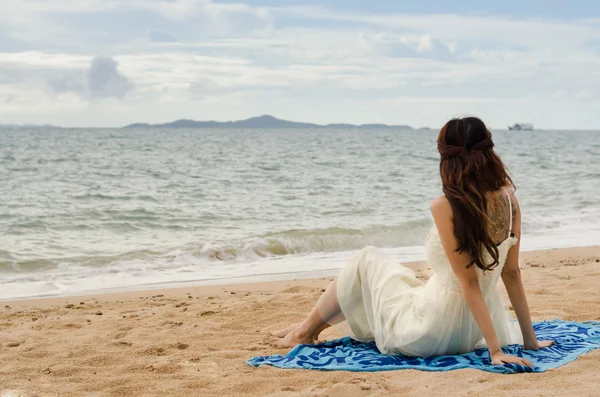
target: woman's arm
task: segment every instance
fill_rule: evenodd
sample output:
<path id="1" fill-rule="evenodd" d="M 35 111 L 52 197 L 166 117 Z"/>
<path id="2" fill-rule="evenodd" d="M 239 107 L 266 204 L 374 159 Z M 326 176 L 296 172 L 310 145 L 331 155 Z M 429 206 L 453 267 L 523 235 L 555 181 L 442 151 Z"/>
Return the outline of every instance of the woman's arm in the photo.
<path id="1" fill-rule="evenodd" d="M 513 230 L 514 236 L 518 239 L 516 244 L 509 250 L 508 256 L 501 275 L 510 300 L 518 320 L 523 337 L 524 343 L 523 345 L 525 350 L 537 350 L 555 343 L 552 341 L 538 341 L 534 332 L 527 301 L 522 281 L 520 269 L 518 264 L 519 260 L 520 243 L 521 235 L 521 214 L 517 199 L 513 193 L 511 197 L 513 213 L 509 215 L 513 217 Z"/>
<path id="2" fill-rule="evenodd" d="M 444 196 L 432 201 L 431 211 L 445 251 L 452 268 L 458 279 L 466 302 L 486 341 L 493 364 L 512 363 L 521 365 L 532 366 L 528 360 L 517 357 L 506 355 L 502 352 L 490 315 L 479 285 L 477 273 L 474 266 L 467 268 L 470 258 L 468 254 L 455 252 L 458 245 L 454 233 L 452 209 L 448 200 Z"/>

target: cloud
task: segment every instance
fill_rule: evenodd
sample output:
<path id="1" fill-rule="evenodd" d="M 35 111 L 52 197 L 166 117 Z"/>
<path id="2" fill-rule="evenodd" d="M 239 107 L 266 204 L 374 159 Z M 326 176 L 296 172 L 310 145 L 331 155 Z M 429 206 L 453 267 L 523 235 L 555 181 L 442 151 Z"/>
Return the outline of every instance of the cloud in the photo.
<path id="1" fill-rule="evenodd" d="M 117 68 L 118 64 L 112 57 L 101 57 L 99 56 L 92 59 L 89 69 L 86 74 L 87 89 L 91 99 L 114 97 L 121 99 L 134 87 L 127 78 L 119 72 Z"/>
<path id="2" fill-rule="evenodd" d="M 20 37 L 41 43 L 47 48 L 74 48 L 91 44 L 97 46 L 106 46 L 106 50 L 123 43 L 138 39 L 147 32 L 150 39 L 155 38 L 157 43 L 177 41 L 172 39 L 192 36 L 196 39 L 203 37 L 232 37 L 239 34 L 269 29 L 273 26 L 269 9 L 264 7 L 253 7 L 240 3 L 217 3 L 207 0 L 55 0 L 51 1 L 39 0 L 2 0 L 2 6 L 11 12 L 0 12 L 0 28 L 4 25 Z"/>
<path id="3" fill-rule="evenodd" d="M 133 89 L 133 85 L 128 78 L 118 70 L 118 63 L 111 57 L 96 56 L 90 62 L 89 57 L 63 55 L 59 54 L 50 55 L 33 53 L 5 54 L 0 54 L 0 85 L 7 85 L 35 91 L 46 89 L 50 95 L 75 94 L 85 100 L 95 100 L 114 97 L 122 100 L 128 92 Z M 88 67 L 81 67 L 87 63 Z"/>
<path id="4" fill-rule="evenodd" d="M 60 71 L 52 73 L 52 75 L 47 78 L 47 84 L 52 93 L 59 94 L 73 92 L 85 96 L 86 88 L 84 78 L 84 74 L 82 70 L 75 70 L 71 71 Z"/>
<path id="5" fill-rule="evenodd" d="M 179 40 L 174 36 L 164 31 L 155 29 L 148 29 L 147 35 L 150 41 L 160 43 L 167 43 L 178 42 Z"/>
<path id="6" fill-rule="evenodd" d="M 217 84 L 212 80 L 208 79 L 204 79 L 199 81 L 194 82 L 189 85 L 188 90 L 192 99 L 199 100 L 203 99 L 209 96 L 224 92 L 226 90 Z"/>
<path id="7" fill-rule="evenodd" d="M 385 32 L 379 32 L 377 33 L 364 33 L 361 38 L 365 48 L 371 50 L 374 54 L 387 57 L 406 58 L 412 57 L 443 60 L 449 60 L 456 59 L 455 50 L 455 44 L 451 43 L 445 43 L 430 34 L 397 34 Z"/>
<path id="8" fill-rule="evenodd" d="M 443 114 L 445 109 L 464 114 L 480 108 L 488 114 L 498 111 L 489 123 L 503 125 L 513 111 L 527 121 L 525 112 L 561 114 L 560 109 L 586 101 L 598 105 L 598 93 L 589 87 L 600 86 L 600 25 L 597 20 L 552 20 L 472 15 L 437 14 L 361 13 L 325 7 L 257 7 L 242 3 L 217 3 L 206 0 L 27 0 L 3 0 L 12 13 L 0 13 L 0 100 L 12 104 L 2 117 L 19 114 L 46 115 L 45 109 L 78 109 L 79 103 L 113 114 L 109 109 L 128 110 L 122 117 L 150 113 L 160 121 L 183 117 L 186 108 L 195 117 L 243 118 L 258 113 L 290 114 L 290 118 L 326 122 L 353 118 L 353 122 L 385 121 L 391 123 L 430 124 L 431 111 Z M 89 113 L 90 124 L 103 123 L 109 118 Z M 237 106 L 217 108 L 234 98 Z M 114 58 L 98 57 L 91 60 L 94 54 L 113 54 Z M 104 98 L 120 98 L 118 104 Z M 388 113 L 397 119 L 383 119 Z M 202 101 L 201 110 L 194 102 Z"/>

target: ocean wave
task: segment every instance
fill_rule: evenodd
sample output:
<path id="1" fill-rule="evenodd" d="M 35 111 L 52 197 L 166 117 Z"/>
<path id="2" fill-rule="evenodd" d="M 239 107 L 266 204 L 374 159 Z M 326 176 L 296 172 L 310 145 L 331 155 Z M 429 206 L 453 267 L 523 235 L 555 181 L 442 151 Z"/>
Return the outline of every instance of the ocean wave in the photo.
<path id="1" fill-rule="evenodd" d="M 267 257 L 325 252 L 337 252 L 363 248 L 368 245 L 373 245 L 381 247 L 396 247 L 411 246 L 423 244 L 423 237 L 432 223 L 430 219 L 423 219 L 390 226 L 375 226 L 359 229 L 336 227 L 321 229 L 296 229 L 273 233 L 268 233 L 263 235 L 226 243 L 207 244 L 195 252 L 213 259 L 224 261 L 241 258 L 256 259 Z"/>
<path id="2" fill-rule="evenodd" d="M 26 256 L 0 250 L 0 273 L 34 273 L 40 271 L 61 269 L 92 268 L 107 268 L 113 266 L 118 269 L 119 264 L 137 262 L 142 263 L 147 261 L 150 265 L 154 259 L 167 256 L 171 250 L 141 249 L 114 255 L 78 255 L 66 257 L 27 258 Z"/>
<path id="3" fill-rule="evenodd" d="M 231 241 L 199 242 L 176 247 L 157 247 L 150 249 L 142 249 L 119 254 L 45 258 L 29 258 L 6 251 L 0 251 L 0 272 L 11 273 L 29 272 L 62 268 L 71 268 L 75 266 L 88 268 L 93 267 L 104 268 L 112 266 L 116 268 L 125 263 L 142 263 L 146 267 L 151 267 L 155 264 L 164 264 L 192 265 L 202 263 L 232 261 L 240 262 L 251 261 L 264 258 L 290 255 L 339 252 L 360 249 L 369 245 L 392 248 L 422 245 L 424 236 L 432 223 L 428 218 L 389 226 L 384 225 L 357 229 L 338 227 L 319 229 L 295 229 L 264 234 Z"/>

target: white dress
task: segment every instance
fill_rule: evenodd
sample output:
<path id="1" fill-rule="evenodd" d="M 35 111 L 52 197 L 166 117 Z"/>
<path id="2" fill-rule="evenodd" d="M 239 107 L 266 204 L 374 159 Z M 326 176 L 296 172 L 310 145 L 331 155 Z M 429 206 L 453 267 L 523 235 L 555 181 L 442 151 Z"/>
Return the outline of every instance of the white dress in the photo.
<path id="1" fill-rule="evenodd" d="M 413 271 L 395 262 L 380 249 L 372 247 L 363 248 L 343 269 L 337 279 L 337 293 L 341 309 L 356 340 L 365 341 L 375 341 L 380 351 L 387 354 L 399 354 L 423 357 L 471 352 L 476 348 L 485 346 L 482 334 L 465 300 L 458 282 L 443 248 L 436 226 L 429 233 L 425 246 L 428 262 L 434 273 L 426 284 L 416 278 Z M 501 346 L 523 343 L 522 336 L 517 322 L 513 321 L 505 309 L 498 288 L 498 282 L 510 248 L 518 241 L 515 237 L 511 237 L 512 218 L 508 236 L 499 246 L 499 265 L 492 270 L 484 272 L 477 267 L 479 284 Z M 493 262 L 486 251 L 488 263 Z"/>

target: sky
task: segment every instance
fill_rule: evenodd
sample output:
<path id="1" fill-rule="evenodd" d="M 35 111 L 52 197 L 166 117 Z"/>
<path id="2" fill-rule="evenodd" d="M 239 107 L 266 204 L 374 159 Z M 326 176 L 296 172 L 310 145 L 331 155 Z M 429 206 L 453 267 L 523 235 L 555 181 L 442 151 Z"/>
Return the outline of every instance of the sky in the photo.
<path id="1" fill-rule="evenodd" d="M 118 127 L 135 122 L 161 123 L 183 118 L 199 120 L 236 120 L 266 114 L 289 120 L 322 123 L 383 123 L 438 128 L 452 116 L 478 115 L 492 128 L 502 128 L 517 122 L 531 122 L 541 129 L 600 129 L 598 110 L 600 106 L 600 2 L 576 0 L 434 1 L 248 0 L 244 2 L 197 0 L 1 0 L 0 5 L 0 124 L 51 124 L 70 127 Z"/>

